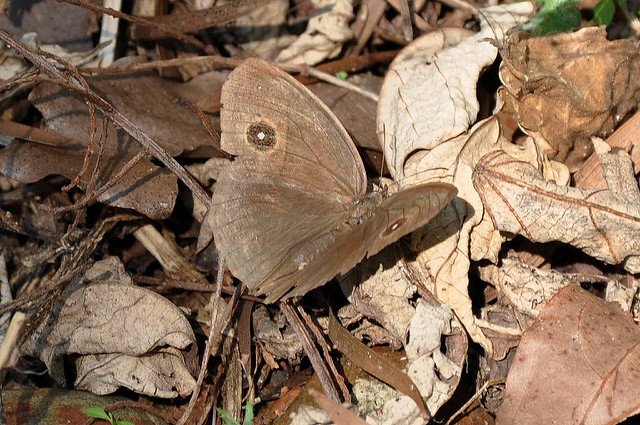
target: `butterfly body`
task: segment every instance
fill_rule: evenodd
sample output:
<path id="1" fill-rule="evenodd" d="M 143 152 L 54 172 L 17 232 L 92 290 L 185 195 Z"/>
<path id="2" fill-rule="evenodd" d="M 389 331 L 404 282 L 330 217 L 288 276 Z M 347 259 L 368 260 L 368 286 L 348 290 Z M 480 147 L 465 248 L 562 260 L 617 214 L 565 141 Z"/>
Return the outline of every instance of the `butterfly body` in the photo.
<path id="1" fill-rule="evenodd" d="M 267 303 L 286 297 L 301 295 L 352 268 L 366 256 L 374 254 L 407 233 L 424 224 L 455 196 L 455 187 L 441 183 L 430 183 L 402 190 L 390 196 L 382 191 L 366 192 L 367 182 L 364 167 L 355 146 L 345 130 L 328 108 L 305 87 L 287 74 L 262 60 L 250 59 L 234 70 L 223 87 L 221 120 L 222 132 L 221 142 L 223 149 L 238 156 L 217 181 L 212 200 L 212 224 L 216 246 L 225 257 L 230 270 L 256 294 L 267 294 Z"/>

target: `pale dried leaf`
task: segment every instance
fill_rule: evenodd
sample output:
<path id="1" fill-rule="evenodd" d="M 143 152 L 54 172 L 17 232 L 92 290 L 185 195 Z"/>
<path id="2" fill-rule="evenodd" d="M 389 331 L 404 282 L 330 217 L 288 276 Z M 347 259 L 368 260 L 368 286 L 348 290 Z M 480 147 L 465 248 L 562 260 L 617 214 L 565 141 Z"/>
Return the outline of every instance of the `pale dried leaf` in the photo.
<path id="1" fill-rule="evenodd" d="M 614 280 L 608 280 L 606 285 L 604 297 L 605 301 L 617 303 L 622 311 L 629 312 L 632 310 L 633 305 L 636 300 L 637 288 L 626 286 Z"/>
<path id="2" fill-rule="evenodd" d="M 504 401 L 497 415 L 497 425 L 560 424 L 582 424 L 586 425 L 615 424 L 638 412 L 639 387 L 637 383 L 640 378 L 640 332 L 630 316 L 622 313 L 616 304 L 605 302 L 574 285 L 570 285 L 562 290 L 546 304 L 533 327 L 525 333 L 519 346 L 507 380 Z"/>
<path id="3" fill-rule="evenodd" d="M 352 389 L 360 414 L 366 417 L 382 409 L 385 403 L 398 396 L 398 392 L 396 390 L 384 383 L 375 379 L 368 379 L 356 378 Z"/>
<path id="4" fill-rule="evenodd" d="M 524 262 L 515 254 L 511 252 L 506 257 L 502 259 L 499 267 L 493 264 L 489 264 L 479 267 L 479 274 L 480 278 L 498 288 L 508 303 L 518 311 L 532 317 L 536 317 L 545 303 L 561 289 L 573 282 L 570 276 L 564 273 L 553 270 L 545 270 L 534 267 Z"/>
<path id="5" fill-rule="evenodd" d="M 599 155 L 609 190 L 588 190 L 559 186 L 544 179 L 537 169 L 502 152 L 496 151 L 484 157 L 476 167 L 474 174 L 474 185 L 483 199 L 483 203 L 498 230 L 524 236 L 534 242 L 558 241 L 570 244 L 596 258 L 611 264 L 623 263 L 625 269 L 631 273 L 640 273 L 640 194 L 629 155 L 622 151 Z"/>
<path id="6" fill-rule="evenodd" d="M 278 55 L 275 61 L 280 63 L 315 65 L 323 60 L 335 57 L 341 50 L 343 44 L 354 37 L 348 23 L 353 19 L 353 6 L 351 0 L 311 0 L 316 7 L 317 15 L 311 18 L 304 33 L 297 37 L 295 41 Z"/>
<path id="7" fill-rule="evenodd" d="M 268 353 L 277 359 L 286 359 L 290 364 L 295 365 L 300 363 L 304 354 L 302 345 L 298 337 L 290 326 L 285 327 L 285 322 L 279 324 L 269 316 L 267 309 L 263 306 L 258 306 L 254 309 L 252 317 L 254 333 L 254 337 L 257 343 Z"/>
<path id="8" fill-rule="evenodd" d="M 608 136 L 628 113 L 637 108 L 640 97 L 640 56 L 636 45 L 630 40 L 607 40 L 606 27 L 589 27 L 573 33 L 533 37 L 521 31 L 510 36 L 503 51 L 500 75 L 505 87 L 502 96 L 508 107 L 514 111 L 520 126 L 530 134 L 539 133 L 551 144 L 550 157 L 567 163 L 573 171 L 579 167 L 592 151 L 591 139 L 593 135 Z"/>
<path id="9" fill-rule="evenodd" d="M 318 408 L 306 405 L 304 405 L 299 407 L 295 414 L 294 413 L 290 419 L 289 425 L 328 425 L 333 424 L 333 422 L 324 411 Z"/>
<path id="10" fill-rule="evenodd" d="M 190 371 L 185 366 L 184 352 L 172 347 L 154 349 L 153 355 L 127 355 L 120 352 L 105 354 L 87 354 L 80 357 L 74 362 L 76 377 L 73 387 L 101 395 L 110 394 L 123 387 L 131 390 L 139 394 L 162 398 L 186 397 L 193 391 L 195 383 Z"/>
<path id="11" fill-rule="evenodd" d="M 46 364 L 50 374 L 58 383 L 65 384 L 64 358 L 72 359 L 77 370 L 76 387 L 102 394 L 114 392 L 120 385 L 145 395 L 164 397 L 186 396 L 194 389 L 195 381 L 191 375 L 191 359 L 196 346 L 195 336 L 187 320 L 176 306 L 154 292 L 133 285 L 123 266 L 117 258 L 111 257 L 92 266 L 85 274 L 81 282 L 69 285 L 59 304 L 55 306 L 48 319 L 22 347 L 23 353 L 39 358 Z"/>
<path id="12" fill-rule="evenodd" d="M 367 416 L 367 422 L 374 425 L 396 425 L 400 424 L 413 425 L 420 425 L 425 423 L 424 419 L 420 416 L 419 411 L 416 407 L 415 402 L 407 396 L 402 396 L 389 400 L 376 415 Z"/>
<path id="13" fill-rule="evenodd" d="M 457 385 L 461 375 L 464 356 L 457 359 L 450 359 L 440 351 L 444 335 L 452 334 L 452 327 L 455 321 L 452 311 L 446 305 L 434 306 L 421 299 L 417 303 L 415 313 L 409 329 L 409 341 L 405 347 L 408 359 L 407 372 L 418 387 L 422 396 L 426 399 L 427 405 L 431 413 L 435 414 L 438 410 L 450 397 Z"/>
<path id="14" fill-rule="evenodd" d="M 415 247 L 418 253 L 414 265 L 426 276 L 431 276 L 434 281 L 434 292 L 439 299 L 453 309 L 473 339 L 482 345 L 490 352 L 490 343 L 476 324 L 471 308 L 471 301 L 467 293 L 469 261 L 470 234 L 474 227 L 482 222 L 482 201 L 471 185 L 472 167 L 459 159 L 459 154 L 464 150 L 486 152 L 497 148 L 500 143 L 500 131 L 497 120 L 490 119 L 476 125 L 468 134 L 446 142 L 437 147 L 416 164 L 416 169 L 425 170 L 424 175 L 449 179 L 458 189 L 458 197 L 423 228 L 414 233 Z M 495 241 L 499 248 L 501 240 Z M 417 160 L 418 155 L 412 159 Z"/>
<path id="15" fill-rule="evenodd" d="M 391 246 L 372 257 L 365 260 L 358 266 L 346 275 L 338 277 L 343 291 L 347 296 L 352 306 L 360 313 L 382 325 L 399 343 L 404 344 L 411 321 L 416 309 L 409 302 L 414 296 L 416 288 L 403 269 L 402 257 L 396 246 Z"/>
<path id="16" fill-rule="evenodd" d="M 498 6 L 482 9 L 480 16 L 482 31 L 471 36 L 464 30 L 446 28 L 420 37 L 403 49 L 391 65 L 380 93 L 377 130 L 386 154 L 391 172 L 396 180 L 400 180 L 407 174 L 403 166 L 413 153 L 434 148 L 444 141 L 451 139 L 465 132 L 476 121 L 479 108 L 476 92 L 477 81 L 482 71 L 496 60 L 498 49 L 488 40 L 496 36 L 501 43 L 505 32 L 512 27 L 525 21 L 533 11 L 532 3 L 524 2 L 510 5 L 506 7 Z"/>
<path id="17" fill-rule="evenodd" d="M 436 42 L 416 40 L 409 46 L 434 43 L 440 51 L 436 53 L 410 47 L 395 60 L 383 84 L 379 106 L 378 131 L 385 143 L 386 158 L 390 158 L 390 169 L 395 178 L 405 185 L 418 182 L 443 181 L 452 183 L 458 188 L 458 197 L 415 236 L 417 240 L 415 248 L 419 253 L 415 263 L 425 276 L 433 276 L 435 293 L 440 300 L 452 308 L 473 339 L 491 353 L 491 344 L 477 324 L 472 312 L 471 301 L 467 293 L 470 247 L 482 247 L 482 252 L 473 258 L 489 257 L 499 250 L 502 239 L 488 222 L 482 225 L 481 241 L 471 246 L 470 233 L 483 221 L 482 203 L 471 183 L 472 169 L 477 158 L 503 144 L 497 119 L 484 120 L 468 131 L 469 126 L 477 119 L 478 105 L 476 95 L 476 84 L 482 69 L 494 61 L 498 50 L 486 38 L 500 36 L 499 43 L 508 29 L 524 21 L 533 11 L 532 3 L 520 3 L 503 7 L 493 7 L 481 10 L 482 32 L 452 47 L 444 48 L 449 32 L 434 35 Z M 462 37 L 458 34 L 452 44 L 459 42 Z"/>
<path id="18" fill-rule="evenodd" d="M 409 329 L 409 341 L 405 348 L 408 361 L 406 368 L 407 374 L 418 389 L 432 415 L 447 401 L 457 386 L 466 356 L 466 339 L 458 340 L 451 345 L 447 344 L 446 349 L 442 347 L 447 335 L 452 334 L 452 326 L 461 327 L 456 322 L 450 309 L 444 305 L 434 306 L 419 298 Z M 409 423 L 420 420 L 420 411 L 415 402 L 409 397 L 387 388 L 385 397 L 377 390 L 372 395 L 372 387 L 382 389 L 372 381 L 363 381 L 358 383 L 356 392 L 359 404 L 362 399 L 366 406 L 360 413 L 365 414 L 369 423 L 386 424 Z M 462 347 L 452 346 L 461 343 Z M 446 350 L 447 355 L 442 354 Z"/>

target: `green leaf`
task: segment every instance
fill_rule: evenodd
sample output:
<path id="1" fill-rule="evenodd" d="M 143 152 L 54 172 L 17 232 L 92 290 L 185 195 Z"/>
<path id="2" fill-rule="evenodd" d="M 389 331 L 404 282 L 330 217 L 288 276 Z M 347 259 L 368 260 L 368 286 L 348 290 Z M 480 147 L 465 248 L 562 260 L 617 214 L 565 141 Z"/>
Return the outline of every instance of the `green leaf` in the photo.
<path id="1" fill-rule="evenodd" d="M 217 410 L 218 414 L 225 425 L 240 425 L 229 413 L 224 410 L 220 408 L 215 409 Z"/>
<path id="2" fill-rule="evenodd" d="M 245 414 L 243 422 L 243 425 L 252 425 L 253 423 L 254 418 L 253 405 L 252 403 L 247 403 L 245 407 Z"/>
<path id="3" fill-rule="evenodd" d="M 539 0 L 539 2 L 544 3 L 542 9 L 528 22 L 522 26 L 523 29 L 532 32 L 536 35 L 542 35 L 555 32 L 566 32 L 570 31 L 574 28 L 580 27 L 582 18 L 581 14 L 574 0 Z"/>
<path id="4" fill-rule="evenodd" d="M 593 11 L 596 22 L 600 25 L 608 25 L 612 22 L 615 12 L 616 6 L 614 0 L 599 0 L 594 7 Z"/>
<path id="5" fill-rule="evenodd" d="M 345 81 L 348 77 L 349 76 L 347 72 L 343 70 L 341 71 L 336 72 L 335 76 L 339 79 Z"/>
<path id="6" fill-rule="evenodd" d="M 113 424 L 113 419 L 112 415 L 106 412 L 103 408 L 99 407 L 91 407 L 89 408 L 85 408 L 82 410 L 85 415 L 92 418 L 101 419 L 108 421 Z"/>

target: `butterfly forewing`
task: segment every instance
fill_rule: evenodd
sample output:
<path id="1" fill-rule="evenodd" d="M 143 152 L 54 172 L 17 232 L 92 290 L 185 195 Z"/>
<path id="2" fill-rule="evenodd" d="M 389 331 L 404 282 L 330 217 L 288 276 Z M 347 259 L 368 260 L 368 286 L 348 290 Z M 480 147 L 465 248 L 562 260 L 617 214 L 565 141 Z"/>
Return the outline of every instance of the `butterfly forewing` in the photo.
<path id="1" fill-rule="evenodd" d="M 329 198 L 357 199 L 364 195 L 366 188 L 366 176 L 363 164 L 355 147 L 345 129 L 326 106 L 304 86 L 292 77 L 272 65 L 259 60 L 249 59 L 231 73 L 222 90 L 221 101 L 223 105 L 221 114 L 222 148 L 235 155 L 253 158 L 257 161 L 266 161 L 279 167 L 285 184 L 296 184 L 308 191 L 323 193 Z M 272 146 L 256 146 L 254 134 L 259 134 L 262 128 L 264 134 L 269 134 L 273 129 Z"/>

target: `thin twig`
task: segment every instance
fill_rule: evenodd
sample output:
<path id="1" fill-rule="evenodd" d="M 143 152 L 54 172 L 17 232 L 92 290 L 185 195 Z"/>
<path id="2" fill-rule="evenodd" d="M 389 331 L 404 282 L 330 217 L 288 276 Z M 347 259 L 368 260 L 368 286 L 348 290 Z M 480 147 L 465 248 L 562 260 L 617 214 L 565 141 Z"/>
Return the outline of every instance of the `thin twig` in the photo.
<path id="1" fill-rule="evenodd" d="M 222 316 L 219 321 L 218 314 L 221 297 L 225 266 L 223 257 L 220 257 L 218 265 L 218 272 L 216 280 L 216 290 L 212 295 L 212 308 L 210 324 L 210 331 L 203 355 L 200 369 L 194 390 L 187 406 L 181 417 L 177 422 L 178 425 L 184 425 L 189 418 L 197 400 L 205 376 L 207 372 L 207 367 L 209 359 L 213 353 L 215 353 L 222 339 L 224 329 L 229 321 L 237 303 L 239 296 L 241 287 L 239 285 L 229 301 Z"/>
<path id="2" fill-rule="evenodd" d="M 275 64 L 287 72 L 298 72 L 303 74 L 312 76 L 318 79 L 334 85 L 340 87 L 344 88 L 371 99 L 376 102 L 378 102 L 379 98 L 376 94 L 371 92 L 356 85 L 340 79 L 334 76 L 309 66 L 305 65 Z"/>
<path id="3" fill-rule="evenodd" d="M 351 402 L 350 392 L 342 375 L 340 375 L 329 353 L 329 349 L 321 332 L 317 325 L 313 322 L 311 318 L 302 308 L 299 304 L 295 306 L 300 317 L 304 320 L 307 325 L 307 327 L 314 335 L 323 352 L 323 356 L 334 377 L 337 384 L 342 392 L 342 399 L 347 402 Z"/>
<path id="4" fill-rule="evenodd" d="M 322 359 L 299 316 L 289 300 L 285 300 L 280 303 L 281 310 L 292 327 L 302 345 L 304 350 L 312 365 L 318 377 L 327 396 L 339 403 L 341 402 L 338 390 L 332 378 Z"/>

